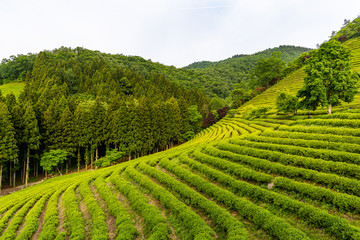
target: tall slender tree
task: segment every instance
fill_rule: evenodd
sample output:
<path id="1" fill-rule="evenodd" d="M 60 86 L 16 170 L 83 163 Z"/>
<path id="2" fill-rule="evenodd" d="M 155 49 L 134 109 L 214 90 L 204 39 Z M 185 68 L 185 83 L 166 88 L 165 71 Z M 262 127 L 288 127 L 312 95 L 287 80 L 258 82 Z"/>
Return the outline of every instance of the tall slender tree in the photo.
<path id="1" fill-rule="evenodd" d="M 91 146 L 92 150 L 91 154 L 93 155 L 95 150 L 95 161 L 99 160 L 98 159 L 99 153 L 98 151 L 100 146 L 103 142 L 104 141 L 105 123 L 105 118 L 106 110 L 103 105 L 100 99 L 101 98 L 97 98 L 95 102 L 90 108 L 90 124 Z M 93 158 L 92 156 L 91 167 L 92 168 L 93 166 Z"/>
<path id="2" fill-rule="evenodd" d="M 24 123 L 23 141 L 26 145 L 26 156 L 25 183 L 25 187 L 29 186 L 28 185 L 29 175 L 30 155 L 30 151 L 32 150 L 36 150 L 39 148 L 40 142 L 40 135 L 39 131 L 38 122 L 35 116 L 35 113 L 32 106 L 30 102 L 26 102 L 25 106 Z"/>
<path id="3" fill-rule="evenodd" d="M 15 160 L 18 156 L 18 149 L 16 144 L 15 135 L 15 131 L 13 127 L 13 125 L 10 119 L 10 115 L 8 111 L 7 106 L 2 102 L 0 102 L 0 195 L 1 193 L 2 183 L 2 179 L 3 165 L 8 161 Z"/>
<path id="4" fill-rule="evenodd" d="M 71 162 L 71 157 L 75 156 L 76 149 L 75 134 L 75 124 L 73 115 L 68 106 L 63 112 L 61 118 L 59 122 L 60 135 L 59 136 L 59 143 L 60 149 L 64 150 L 65 151 L 69 154 L 68 161 L 66 164 L 66 173 L 68 173 L 68 169 Z"/>

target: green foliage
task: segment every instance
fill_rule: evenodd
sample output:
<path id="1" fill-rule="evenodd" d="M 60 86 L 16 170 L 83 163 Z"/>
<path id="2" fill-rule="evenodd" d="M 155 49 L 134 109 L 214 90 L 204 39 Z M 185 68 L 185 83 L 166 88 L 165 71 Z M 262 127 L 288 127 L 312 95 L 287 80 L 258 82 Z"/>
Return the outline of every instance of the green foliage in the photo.
<path id="1" fill-rule="evenodd" d="M 100 167 L 105 167 L 109 166 L 118 162 L 119 160 L 120 159 L 125 156 L 125 153 L 117 150 L 106 151 L 106 156 L 100 158 L 96 161 L 94 162 L 95 166 Z"/>
<path id="2" fill-rule="evenodd" d="M 334 40 L 329 40 L 331 41 L 323 43 L 318 51 L 314 51 L 311 57 L 307 62 L 307 67 L 304 69 L 307 74 L 304 80 L 305 85 L 303 87 L 298 93 L 298 97 L 302 98 L 300 101 L 300 107 L 310 110 L 315 110 L 320 106 L 328 106 L 328 113 L 331 114 L 331 106 L 335 106 L 341 104 L 340 100 L 347 102 L 352 102 L 357 91 L 357 80 L 351 70 L 350 57 L 350 52 L 338 42 Z"/>
<path id="3" fill-rule="evenodd" d="M 128 240 L 133 239 L 138 233 L 133 221 L 132 216 L 128 212 L 126 208 L 120 203 L 114 194 L 110 189 L 105 183 L 104 179 L 98 176 L 94 182 L 95 185 L 100 195 L 104 200 L 108 206 L 110 213 L 116 218 L 117 234 L 117 240 Z"/>
<path id="4" fill-rule="evenodd" d="M 31 73 L 36 58 L 36 54 L 29 54 L 27 55 L 19 55 L 15 56 L 13 55 L 8 59 L 3 59 L 0 65 L 0 85 L 16 80 L 21 81 L 25 80 L 27 73 Z"/>
<path id="5" fill-rule="evenodd" d="M 317 171 L 309 169 L 299 168 L 291 166 L 286 166 L 282 164 L 259 158 L 251 156 L 251 154 L 263 153 L 267 154 L 266 151 L 259 150 L 255 150 L 251 148 L 246 149 L 239 146 L 233 145 L 219 144 L 218 147 L 222 150 L 218 150 L 214 148 L 206 149 L 207 153 L 211 152 L 210 156 L 214 154 L 219 157 L 223 157 L 227 158 L 232 159 L 232 161 L 240 162 L 250 166 L 254 169 L 258 170 L 267 171 L 291 178 L 310 180 L 317 183 L 327 186 L 335 188 L 344 192 L 358 195 L 358 192 L 360 188 L 360 185 L 358 180 L 338 176 L 334 174 L 324 173 L 320 173 Z M 271 155 L 271 151 L 270 153 L 267 155 Z M 225 152 L 230 151 L 232 152 Z"/>
<path id="6" fill-rule="evenodd" d="M 285 90 L 277 92 L 276 105 L 277 108 L 279 112 L 282 112 L 286 114 L 289 113 L 293 113 L 295 114 L 298 108 L 298 98 L 290 93 L 286 88 Z"/>
<path id="7" fill-rule="evenodd" d="M 226 104 L 225 100 L 219 97 L 216 96 L 212 98 L 209 104 L 209 106 L 210 110 L 215 111 L 225 106 L 226 106 Z"/>
<path id="8" fill-rule="evenodd" d="M 359 37 L 360 35 L 360 30 L 359 32 L 360 26 L 360 16 L 359 16 L 350 22 L 350 20 L 345 19 L 342 28 L 337 32 L 334 31 L 331 37 L 332 37 L 332 39 L 338 40 L 343 36 L 347 37 L 344 39 L 345 41 L 350 39 Z"/>
<path id="9" fill-rule="evenodd" d="M 300 218 L 316 226 L 325 228 L 328 231 L 335 236 L 342 239 L 351 238 L 356 238 L 360 234 L 360 229 L 354 227 L 347 221 L 336 216 L 331 215 L 327 211 L 321 210 L 313 206 L 307 204 L 300 201 L 294 200 L 278 193 L 272 192 L 245 182 L 237 181 L 231 177 L 225 176 L 221 173 L 215 174 L 215 170 L 207 169 L 210 175 L 219 177 L 215 178 L 220 182 L 229 187 L 238 193 L 251 198 L 254 200 L 258 200 L 279 206 L 282 210 L 291 212 Z M 315 217 L 308 217 L 310 216 L 317 216 Z M 240 157 L 242 155 L 236 155 Z M 271 230 L 274 230 L 274 226 Z M 303 238 L 307 238 L 304 235 Z"/>
<path id="10" fill-rule="evenodd" d="M 79 201 L 75 194 L 75 190 L 78 186 L 80 182 L 75 183 L 69 187 L 67 189 L 63 195 L 62 200 L 62 205 L 64 206 L 65 210 L 65 214 L 64 227 L 67 231 L 67 235 L 68 235 L 70 239 L 85 239 L 85 224 L 82 212 L 80 210 L 78 205 Z"/>
<path id="11" fill-rule="evenodd" d="M 272 81 L 277 81 L 278 79 L 279 81 L 282 76 L 283 71 L 285 67 L 285 62 L 281 60 L 281 53 L 279 52 L 273 52 L 271 57 L 270 57 L 266 59 L 265 58 L 258 61 L 254 69 L 254 73 L 253 73 L 257 82 L 257 86 L 264 87 L 268 88 Z"/>
<path id="12" fill-rule="evenodd" d="M 170 163 L 161 165 L 165 168 L 175 174 L 183 180 L 195 187 L 199 191 L 205 193 L 213 198 L 218 202 L 225 205 L 229 208 L 237 211 L 242 216 L 253 222 L 257 225 L 263 224 L 264 227 L 270 234 L 279 238 L 283 234 L 288 234 L 306 239 L 305 235 L 281 219 L 273 215 L 269 212 L 260 208 L 251 202 L 242 198 L 239 198 L 229 191 L 224 189 L 218 188 L 209 182 L 185 169 Z M 247 238 L 246 233 L 241 230 L 243 224 L 236 223 L 235 219 L 228 219 L 225 227 L 228 228 L 227 232 L 231 237 L 231 231 L 236 231 L 242 238 Z M 211 214 L 217 216 L 220 212 L 213 209 Z M 211 204 L 208 205 L 206 209 L 210 210 Z M 183 154 L 180 158 L 187 158 Z M 231 224 L 229 221 L 235 221 Z"/>
<path id="13" fill-rule="evenodd" d="M 0 85 L 0 93 L 1 91 L 3 96 L 7 96 L 7 95 L 12 93 L 18 98 L 21 92 L 22 91 L 23 91 L 25 84 L 24 82 L 12 82 L 2 85 Z"/>
<path id="14" fill-rule="evenodd" d="M 40 166 L 43 167 L 44 170 L 49 172 L 53 172 L 54 168 L 57 167 L 64 162 L 65 162 L 69 155 L 69 154 L 67 151 L 59 149 L 55 150 L 50 150 L 49 152 L 45 152 L 41 158 Z"/>
<path id="15" fill-rule="evenodd" d="M 136 211 L 144 218 L 146 230 L 150 232 L 149 239 L 164 239 L 168 239 L 168 237 L 170 230 L 167 225 L 165 220 L 158 209 L 154 206 L 149 204 L 148 199 L 141 193 L 131 184 L 122 178 L 113 174 L 110 179 L 113 184 L 118 188 L 120 192 L 128 198 L 134 209 Z M 127 171 L 132 171 L 128 166 Z"/>
<path id="16" fill-rule="evenodd" d="M 197 88 L 202 89 L 210 96 L 218 96 L 224 98 L 228 97 L 233 89 L 237 89 L 233 85 L 237 83 L 255 85 L 251 76 L 251 71 L 255 68 L 256 64 L 259 60 L 271 57 L 274 52 L 281 52 L 281 60 L 288 63 L 298 57 L 301 53 L 311 50 L 306 48 L 291 46 L 280 46 L 249 55 L 236 55 L 230 58 L 217 62 L 200 62 L 191 64 L 177 74 L 176 69 L 166 69 L 166 74 L 183 85 L 192 88 Z"/>
<path id="17" fill-rule="evenodd" d="M 91 238 L 94 239 L 107 239 L 109 238 L 108 233 L 108 228 L 105 221 L 107 219 L 103 210 L 99 205 L 99 204 L 96 200 L 91 190 L 89 185 L 93 178 L 89 178 L 81 183 L 79 186 L 79 191 L 86 206 L 90 214 L 92 223 L 91 226 Z"/>
<path id="18" fill-rule="evenodd" d="M 138 166 L 148 174 L 155 178 L 162 183 L 172 188 L 172 190 L 189 200 L 191 204 L 207 214 L 218 224 L 226 231 L 228 235 L 237 235 L 238 239 L 243 239 L 247 238 L 247 234 L 245 230 L 243 225 L 231 216 L 231 214 L 214 203 L 208 200 L 204 197 L 184 184 L 178 182 L 174 179 L 158 170 L 150 167 L 143 163 Z M 169 161 L 167 159 L 163 159 L 159 164 L 164 167 L 165 165 L 169 166 Z M 212 237 L 212 233 L 208 231 L 208 238 Z M 167 162 L 167 164 L 163 162 Z"/>
<path id="19" fill-rule="evenodd" d="M 266 113 L 269 109 L 266 107 L 255 107 L 252 105 L 247 105 L 243 110 L 243 114 L 242 112 L 243 118 L 244 118 L 248 120 L 253 120 L 251 119 L 257 118 L 266 114 Z"/>

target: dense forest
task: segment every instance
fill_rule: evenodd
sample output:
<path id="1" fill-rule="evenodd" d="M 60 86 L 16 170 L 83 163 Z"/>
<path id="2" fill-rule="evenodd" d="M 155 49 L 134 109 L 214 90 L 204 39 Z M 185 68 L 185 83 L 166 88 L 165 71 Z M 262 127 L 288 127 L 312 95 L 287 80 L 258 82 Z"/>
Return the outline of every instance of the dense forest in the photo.
<path id="1" fill-rule="evenodd" d="M 149 78 L 152 73 L 156 72 L 163 75 L 172 81 L 189 89 L 200 89 L 211 97 L 217 96 L 225 99 L 230 96 L 234 84 L 238 83 L 248 85 L 253 89 L 257 87 L 263 87 L 256 83 L 256 79 L 252 76 L 251 71 L 256 65 L 259 60 L 271 57 L 274 52 L 282 53 L 280 59 L 288 64 L 303 53 L 311 49 L 292 46 L 282 46 L 270 49 L 249 55 L 236 55 L 230 58 L 217 62 L 200 62 L 191 64 L 184 68 L 176 68 L 173 66 L 168 66 L 135 56 L 113 55 L 96 52 L 105 58 L 110 62 L 132 71 L 145 78 Z M 8 59 L 4 59 L 0 67 L 0 84 L 17 79 L 24 80 L 27 72 L 32 70 L 37 55 L 33 54 L 12 56 Z"/>
<path id="2" fill-rule="evenodd" d="M 188 90 L 171 81 L 165 76 L 154 71 L 141 74 L 123 64 L 120 56 L 104 54 L 80 48 L 62 48 L 51 51 L 45 51 L 35 55 L 31 54 L 17 57 L 18 61 L 9 61 L 10 64 L 18 64 L 16 68 L 19 72 L 14 72 L 5 80 L 24 79 L 26 87 L 17 100 L 13 94 L 0 97 L 0 112 L 1 138 L 7 141 L 0 141 L 1 146 L 0 169 L 7 183 L 14 185 L 21 181 L 27 183 L 29 175 L 37 176 L 42 173 L 42 155 L 53 150 L 63 150 L 67 155 L 67 161 L 54 167 L 66 170 L 83 165 L 93 166 L 107 150 L 115 149 L 122 158 L 130 159 L 169 148 L 190 138 L 201 128 L 202 119 L 208 114 L 209 98 L 199 90 Z"/>
<path id="3" fill-rule="evenodd" d="M 226 98 L 230 96 L 235 84 L 241 84 L 242 86 L 246 85 L 250 89 L 254 90 L 258 87 L 265 87 L 258 83 L 256 78 L 253 73 L 253 71 L 259 61 L 263 59 L 269 58 L 275 53 L 280 53 L 279 57 L 285 64 L 289 64 L 297 58 L 303 53 L 311 50 L 312 49 L 301 47 L 283 45 L 275 48 L 267 49 L 263 51 L 248 55 L 243 54 L 234 56 L 230 58 L 221 61 L 215 62 L 204 61 L 191 64 L 184 68 L 192 71 L 192 75 L 199 79 L 199 82 L 193 83 L 191 78 L 182 78 L 183 85 L 191 87 L 195 84 L 202 89 L 208 94 L 213 97 L 215 95 L 224 98 Z"/>

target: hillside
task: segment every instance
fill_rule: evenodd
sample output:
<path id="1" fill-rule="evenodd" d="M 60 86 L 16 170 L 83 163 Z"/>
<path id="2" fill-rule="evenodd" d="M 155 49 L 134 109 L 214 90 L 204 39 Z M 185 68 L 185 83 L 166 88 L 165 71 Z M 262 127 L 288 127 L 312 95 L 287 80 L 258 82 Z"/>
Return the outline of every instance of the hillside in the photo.
<path id="1" fill-rule="evenodd" d="M 193 64 L 184 68 L 176 68 L 172 66 L 168 66 L 135 56 L 126 56 L 118 54 L 108 54 L 97 51 L 93 51 L 81 48 L 70 49 L 63 47 L 47 52 L 61 53 L 66 60 L 70 53 L 78 53 L 82 55 L 82 61 L 97 56 L 112 64 L 129 70 L 144 78 L 148 78 L 155 73 L 163 75 L 168 79 L 188 89 L 199 89 L 203 91 L 210 97 L 217 95 L 223 98 L 228 97 L 232 89 L 234 83 L 242 81 L 247 81 L 249 72 L 256 64 L 258 60 L 269 57 L 273 52 L 277 51 L 282 53 L 282 57 L 284 61 L 288 62 L 294 59 L 304 52 L 310 50 L 302 47 L 286 46 L 282 46 L 269 49 L 250 55 L 236 55 L 228 59 L 216 63 L 212 63 L 204 68 L 193 67 L 200 64 Z M 2 64 L 0 64 L 0 84 L 10 82 L 16 80 L 25 80 L 27 72 L 32 73 L 38 54 L 29 54 L 23 55 L 12 56 L 8 59 L 3 60 Z"/>
<path id="2" fill-rule="evenodd" d="M 0 239 L 29 239 L 65 239 L 67 235 L 72 239 L 133 239 L 137 238 L 156 239 L 339 239 L 360 239 L 360 183 L 359 179 L 360 165 L 360 133 L 352 127 L 358 127 L 360 115 L 355 111 L 339 113 L 332 119 L 315 119 L 294 121 L 269 118 L 246 121 L 240 118 L 227 118 L 207 129 L 191 141 L 169 150 L 96 171 L 79 173 L 51 179 L 37 185 L 0 198 Z"/>
<path id="3" fill-rule="evenodd" d="M 183 68 L 186 69 L 198 69 L 211 68 L 209 67 L 215 68 L 232 68 L 237 69 L 235 68 L 241 69 L 241 66 L 243 71 L 248 71 L 256 65 L 257 61 L 263 58 L 270 58 L 273 52 L 281 52 L 282 54 L 281 59 L 287 63 L 293 60 L 297 57 L 302 53 L 312 49 L 302 47 L 281 45 L 282 46 L 267 49 L 253 54 L 243 54 L 235 55 L 230 58 L 216 62 L 205 61 L 197 62 L 191 64 Z"/>
<path id="4" fill-rule="evenodd" d="M 268 107 L 273 108 L 275 107 L 276 93 L 278 90 L 287 89 L 294 94 L 303 86 L 303 80 L 305 76 L 304 67 L 292 73 L 282 80 L 275 85 L 268 89 L 260 95 L 257 96 L 248 102 L 241 107 L 245 107 L 251 104 L 255 106 L 264 106 Z M 351 60 L 353 71 L 360 72 L 360 38 L 355 38 L 347 41 L 343 43 L 351 52 L 352 55 Z M 345 103 L 343 105 L 344 108 L 348 108 L 350 106 L 356 106 L 360 105 L 360 95 L 358 94 L 355 98 L 354 102 L 349 104 Z"/>
<path id="5" fill-rule="evenodd" d="M 1 92 L 3 96 L 5 96 L 11 93 L 12 93 L 18 98 L 21 92 L 24 88 L 25 85 L 24 82 L 10 82 L 10 83 L 2 85 L 0 85 L 0 92 Z"/>

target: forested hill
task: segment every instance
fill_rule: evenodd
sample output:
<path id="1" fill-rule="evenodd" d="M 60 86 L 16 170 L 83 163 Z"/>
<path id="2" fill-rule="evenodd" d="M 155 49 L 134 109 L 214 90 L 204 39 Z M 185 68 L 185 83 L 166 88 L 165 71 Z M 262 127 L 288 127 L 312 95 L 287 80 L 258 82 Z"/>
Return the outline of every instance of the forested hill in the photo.
<path id="1" fill-rule="evenodd" d="M 250 81 L 254 81 L 251 77 L 251 72 L 255 67 L 258 61 L 262 59 L 271 57 L 274 52 L 281 52 L 281 58 L 284 62 L 288 63 L 298 57 L 303 53 L 309 51 L 310 49 L 302 47 L 290 46 L 280 46 L 249 55 L 236 55 L 230 58 L 216 62 L 210 62 L 206 61 L 193 63 L 184 68 L 191 70 L 196 77 L 200 81 L 195 83 L 191 82 L 191 79 L 183 79 L 182 81 L 184 86 L 190 86 L 194 84 L 204 85 L 203 90 L 210 95 L 216 94 L 220 97 L 224 98 L 228 97 L 233 88 L 234 83 L 241 83 L 248 85 L 255 85 Z M 264 87 L 262 86 L 252 86 L 255 87 Z"/>
<path id="2" fill-rule="evenodd" d="M 298 57 L 301 53 L 310 50 L 306 48 L 290 46 L 281 46 L 279 47 L 270 49 L 250 55 L 236 55 L 230 58 L 216 63 L 206 62 L 195 63 L 183 68 L 176 68 L 173 66 L 168 66 L 135 56 L 130 56 L 107 54 L 96 51 L 92 51 L 81 48 L 77 48 L 72 50 L 64 47 L 52 51 L 58 54 L 58 59 L 69 60 L 73 55 L 78 57 L 79 62 L 85 61 L 95 56 L 99 57 L 112 66 L 120 67 L 131 71 L 144 78 L 149 78 L 153 73 L 161 74 L 169 80 L 189 89 L 199 89 L 205 92 L 208 96 L 212 97 L 216 95 L 223 98 L 227 98 L 233 88 L 233 84 L 249 80 L 249 71 L 254 68 L 259 59 L 270 57 L 273 52 L 282 52 L 282 58 L 286 63 Z M 35 61 L 38 57 L 38 54 L 22 55 L 12 56 L 8 59 L 4 59 L 0 65 L 0 84 L 16 80 L 24 80 L 27 72 L 31 72 L 34 66 Z"/>
<path id="3" fill-rule="evenodd" d="M 25 88 L 17 99 L 12 93 L 0 98 L 0 139 L 8 139 L 0 147 L 6 152 L 0 156 L 0 181 L 8 185 L 20 184 L 19 179 L 26 183 L 28 178 L 56 166 L 65 170 L 94 163 L 109 150 L 114 150 L 117 158 L 132 158 L 166 149 L 189 139 L 201 127 L 202 115 L 206 117 L 209 98 L 199 90 L 188 90 L 155 71 L 144 72 L 124 65 L 122 56 L 110 55 L 79 48 L 61 48 L 53 51 L 43 51 L 36 55 L 23 56 L 23 69 L 32 69 L 24 74 L 19 70 L 17 78 L 24 78 Z M 69 161 L 63 162 L 47 162 L 41 158 L 47 154 L 57 154 L 60 149 Z M 110 162 L 100 163 L 99 166 L 111 164 Z M 2 169 L 4 177 L 1 181 Z"/>
<path id="4" fill-rule="evenodd" d="M 207 61 L 195 62 L 183 68 L 190 69 L 194 69 L 217 68 L 230 68 L 239 69 L 247 71 L 255 66 L 258 61 L 263 58 L 267 58 L 271 57 L 272 53 L 276 52 L 280 52 L 282 54 L 281 59 L 287 63 L 293 60 L 297 57 L 302 53 L 311 50 L 311 49 L 303 47 L 297 46 L 281 45 L 281 46 L 264 50 L 253 54 L 243 54 L 235 55 L 227 59 L 215 62 Z"/>

